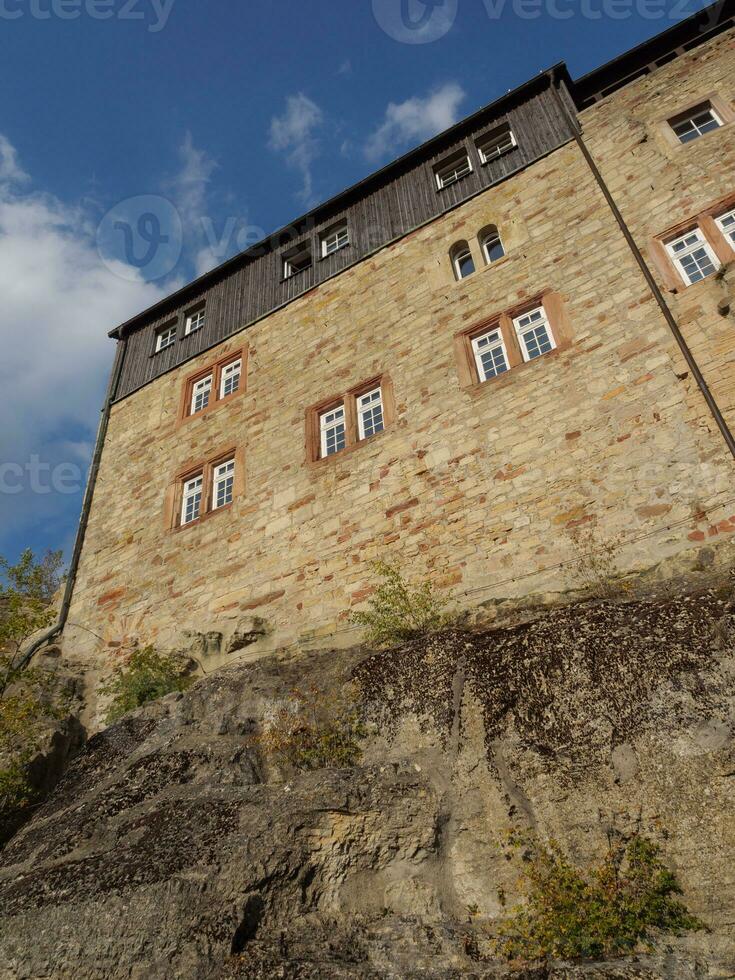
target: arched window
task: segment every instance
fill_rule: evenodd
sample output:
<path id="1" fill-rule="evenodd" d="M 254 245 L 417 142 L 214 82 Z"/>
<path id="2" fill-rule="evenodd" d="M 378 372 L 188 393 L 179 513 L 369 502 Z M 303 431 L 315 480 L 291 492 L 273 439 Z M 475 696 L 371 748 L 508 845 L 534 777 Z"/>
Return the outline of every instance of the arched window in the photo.
<path id="1" fill-rule="evenodd" d="M 505 256 L 505 252 L 503 244 L 497 228 L 494 224 L 483 228 L 478 237 L 481 247 L 482 253 L 486 263 L 490 264 Z"/>
<path id="2" fill-rule="evenodd" d="M 459 280 L 463 279 L 475 272 L 475 267 L 474 262 L 470 248 L 466 241 L 460 241 L 455 244 L 450 251 L 450 255 L 456 279 Z"/>

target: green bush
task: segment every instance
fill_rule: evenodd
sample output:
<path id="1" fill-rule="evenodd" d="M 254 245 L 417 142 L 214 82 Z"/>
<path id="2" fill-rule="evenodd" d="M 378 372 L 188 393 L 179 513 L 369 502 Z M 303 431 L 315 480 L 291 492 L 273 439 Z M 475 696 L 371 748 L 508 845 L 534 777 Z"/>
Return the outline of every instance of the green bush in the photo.
<path id="1" fill-rule="evenodd" d="M 360 740 L 367 734 L 355 702 L 354 691 L 328 694 L 311 685 L 307 690 L 294 689 L 287 699 L 274 705 L 264 720 L 262 732 L 254 739 L 265 753 L 278 761 L 300 770 L 314 770 L 324 768 L 344 768 L 356 765 L 361 756 Z"/>
<path id="2" fill-rule="evenodd" d="M 28 777 L 28 764 L 40 748 L 43 734 L 49 723 L 62 717 L 68 708 L 67 699 L 59 690 L 57 680 L 50 673 L 34 668 L 20 669 L 24 650 L 31 635 L 53 623 L 54 613 L 50 603 L 60 582 L 61 552 L 49 552 L 40 561 L 36 560 L 32 551 L 27 548 L 14 566 L 0 555 L 0 844 L 22 821 L 24 811 L 36 801 L 37 794 Z"/>
<path id="3" fill-rule="evenodd" d="M 378 561 L 372 564 L 375 571 L 383 580 L 369 600 L 370 610 L 350 612 L 350 621 L 364 628 L 366 643 L 379 647 L 397 646 L 410 640 L 445 628 L 451 621 L 451 616 L 444 612 L 450 601 L 439 594 L 429 580 L 416 588 L 410 587 L 397 567 L 383 561 Z"/>
<path id="4" fill-rule="evenodd" d="M 675 875 L 660 859 L 660 847 L 641 835 L 635 835 L 627 844 L 610 848 L 604 860 L 586 875 L 571 864 L 554 841 L 547 846 L 528 838 L 511 838 L 509 844 L 513 852 L 522 854 L 522 872 L 527 892 L 526 903 L 516 907 L 500 926 L 495 941 L 496 950 L 508 960 L 529 960 L 599 958 L 631 953 L 641 943 L 650 947 L 656 932 L 675 934 L 707 928 L 675 897 L 682 892 Z"/>
<path id="5" fill-rule="evenodd" d="M 126 664 L 118 666 L 114 671 L 112 678 L 101 687 L 101 693 L 112 698 L 106 716 L 107 723 L 111 724 L 130 711 L 148 702 L 155 700 L 175 691 L 183 691 L 191 685 L 192 678 L 182 675 L 180 661 L 175 658 L 159 654 L 151 645 L 133 652 Z"/>

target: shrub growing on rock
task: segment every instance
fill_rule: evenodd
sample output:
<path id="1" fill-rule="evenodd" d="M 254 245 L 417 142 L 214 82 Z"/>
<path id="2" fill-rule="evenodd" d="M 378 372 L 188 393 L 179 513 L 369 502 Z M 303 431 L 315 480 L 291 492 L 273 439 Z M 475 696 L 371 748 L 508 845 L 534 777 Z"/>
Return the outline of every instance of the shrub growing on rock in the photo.
<path id="1" fill-rule="evenodd" d="M 116 667 L 110 680 L 100 688 L 103 694 L 112 698 L 106 716 L 107 723 L 112 724 L 125 714 L 146 703 L 160 698 L 170 693 L 187 689 L 193 681 L 191 677 L 185 676 L 182 672 L 182 662 L 176 658 L 160 654 L 151 645 L 133 652 L 127 662 Z"/>
<path id="2" fill-rule="evenodd" d="M 287 699 L 274 704 L 264 719 L 262 731 L 254 740 L 265 753 L 279 763 L 301 770 L 314 770 L 324 768 L 346 768 L 357 764 L 361 755 L 360 740 L 367 734 L 356 703 L 353 690 L 346 693 L 324 692 L 313 685 L 305 689 L 294 689 Z"/>
<path id="3" fill-rule="evenodd" d="M 391 647 L 445 628 L 451 623 L 451 616 L 445 611 L 450 601 L 439 594 L 431 582 L 427 581 L 415 588 L 411 587 L 396 566 L 382 561 L 373 562 L 374 571 L 382 580 L 369 600 L 370 610 L 351 612 L 350 621 L 364 628 L 366 643 L 379 647 Z"/>
<path id="4" fill-rule="evenodd" d="M 496 950 L 507 959 L 527 961 L 561 959 L 601 958 L 632 953 L 639 944 L 651 946 L 656 933 L 678 934 L 706 927 L 675 897 L 682 892 L 675 875 L 661 860 L 659 846 L 637 833 L 624 845 L 610 847 L 603 861 L 585 874 L 572 865 L 554 841 L 546 846 L 532 838 L 510 838 L 509 845 L 515 853 L 521 852 L 523 877 L 527 892 L 526 903 L 516 907 L 499 927 L 495 942 Z"/>

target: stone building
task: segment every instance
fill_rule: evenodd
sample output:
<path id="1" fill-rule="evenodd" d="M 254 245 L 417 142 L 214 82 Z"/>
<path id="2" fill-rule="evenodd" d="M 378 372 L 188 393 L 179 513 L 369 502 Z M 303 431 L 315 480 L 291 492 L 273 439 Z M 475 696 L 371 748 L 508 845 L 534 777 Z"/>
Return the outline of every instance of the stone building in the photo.
<path id="1" fill-rule="evenodd" d="M 557 65 L 113 331 L 117 354 L 87 499 L 65 635 L 94 657 L 135 640 L 173 646 L 183 631 L 230 633 L 251 616 L 268 621 L 267 645 L 354 638 L 345 615 L 369 596 L 373 558 L 398 559 L 415 579 L 430 575 L 463 605 L 567 589 L 578 551 L 571 532 L 588 528 L 600 546 L 614 542 L 621 570 L 646 569 L 661 562 L 714 561 L 735 530 L 732 430 L 735 426 L 735 324 L 731 307 L 735 274 L 735 17 L 730 3 L 702 12 L 578 80 Z"/>

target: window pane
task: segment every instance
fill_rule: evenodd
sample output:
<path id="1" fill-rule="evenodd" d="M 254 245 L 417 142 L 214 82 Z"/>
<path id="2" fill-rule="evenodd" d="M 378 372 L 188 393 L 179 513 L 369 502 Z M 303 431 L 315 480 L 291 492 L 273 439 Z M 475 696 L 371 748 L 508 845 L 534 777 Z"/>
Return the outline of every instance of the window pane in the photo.
<path id="1" fill-rule="evenodd" d="M 488 262 L 491 263 L 505 256 L 504 248 L 498 235 L 491 235 L 486 238 L 484 242 L 485 253 Z"/>
<path id="2" fill-rule="evenodd" d="M 709 104 L 692 111 L 690 116 L 672 125 L 673 129 L 681 143 L 687 143 L 704 134 L 720 127 L 722 122 Z"/>
<path id="3" fill-rule="evenodd" d="M 213 510 L 231 503 L 233 498 L 234 476 L 235 465 L 234 460 L 230 460 L 215 467 L 214 476 Z"/>
<path id="4" fill-rule="evenodd" d="M 199 517 L 200 513 L 203 476 L 200 475 L 185 482 L 183 489 L 182 510 L 181 520 L 183 525 L 195 520 Z"/>
<path id="5" fill-rule="evenodd" d="M 331 455 L 344 449 L 346 445 L 346 435 L 344 415 L 344 406 L 343 405 L 320 415 L 320 432 L 321 456 L 323 457 Z"/>
<path id="6" fill-rule="evenodd" d="M 360 438 L 366 438 L 383 430 L 384 424 L 381 389 L 378 388 L 358 398 L 358 413 Z"/>
<path id="7" fill-rule="evenodd" d="M 221 386 L 220 397 L 223 398 L 235 392 L 239 389 L 242 362 L 240 359 L 227 366 L 223 369 L 221 380 Z"/>
<path id="8" fill-rule="evenodd" d="M 470 252 L 462 253 L 455 259 L 457 276 L 459 279 L 463 279 L 475 272 L 474 262 Z"/>
<path id="9" fill-rule="evenodd" d="M 551 330 L 543 307 L 540 307 L 514 319 L 514 325 L 520 340 L 524 353 L 525 360 L 529 361 L 554 349 L 555 344 Z"/>

